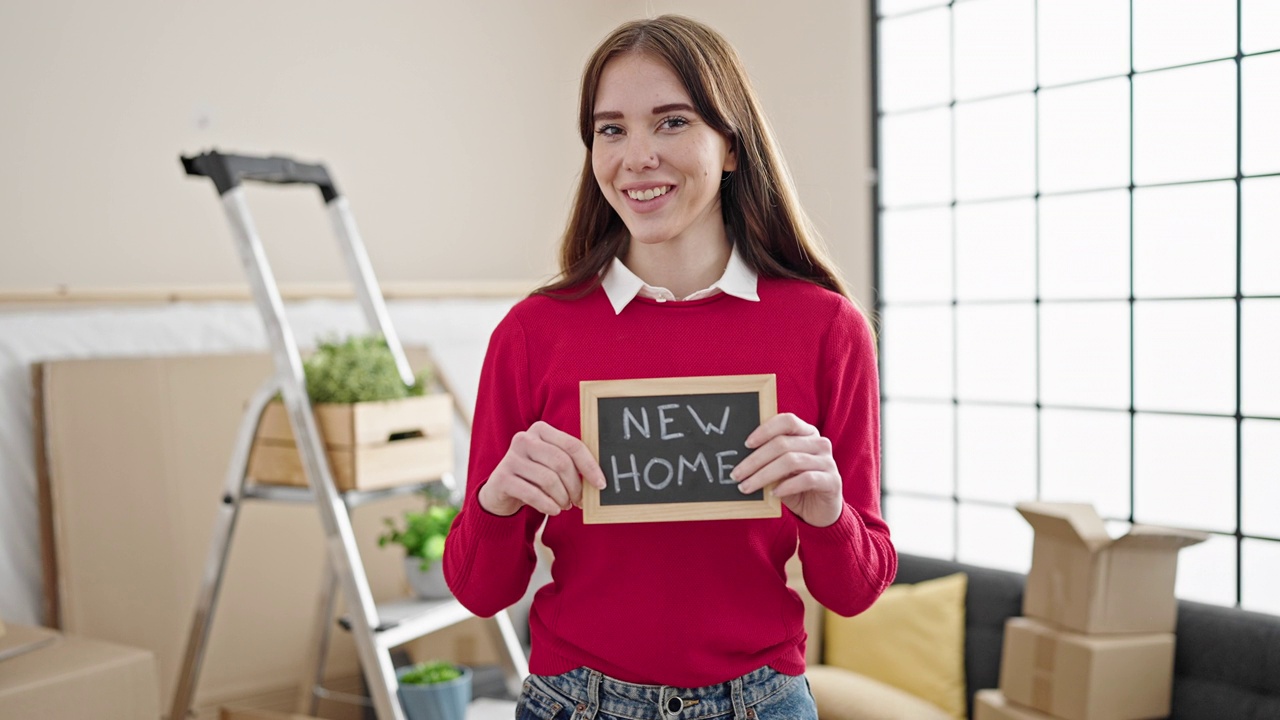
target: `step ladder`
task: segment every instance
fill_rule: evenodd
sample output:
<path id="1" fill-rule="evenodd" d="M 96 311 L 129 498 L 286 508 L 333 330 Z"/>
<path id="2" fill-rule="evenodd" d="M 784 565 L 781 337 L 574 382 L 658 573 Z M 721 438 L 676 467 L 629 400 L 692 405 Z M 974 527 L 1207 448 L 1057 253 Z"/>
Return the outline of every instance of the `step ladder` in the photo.
<path id="1" fill-rule="evenodd" d="M 247 207 L 242 182 L 317 185 L 325 203 L 362 311 L 371 329 L 385 337 L 404 383 L 413 384 L 414 376 L 392 324 L 346 199 L 340 195 L 324 165 L 300 163 L 284 157 L 257 157 L 211 152 L 181 159 L 187 174 L 211 178 L 220 197 L 256 304 L 267 330 L 275 371 L 249 401 L 235 441 L 169 720 L 186 720 L 189 716 L 239 510 L 245 500 L 316 504 L 325 536 L 327 564 L 321 606 L 311 650 L 314 667 L 310 688 L 303 688 L 313 713 L 321 696 L 347 700 L 323 688 L 324 665 L 338 590 L 348 611 L 341 624 L 351 631 L 374 710 L 379 720 L 404 720 L 390 649 L 474 616 L 454 599 L 422 602 L 402 601 L 380 606 L 374 602 L 352 530 L 349 512 L 356 506 L 420 490 L 434 482 L 452 483 L 452 478 L 423 478 L 420 484 L 382 490 L 337 492 L 308 396 L 300 355 L 267 259 Z M 299 488 L 255 483 L 247 474 L 249 456 L 262 412 L 278 392 L 283 398 L 309 487 Z M 507 613 L 494 616 L 492 629 L 503 650 L 509 688 L 515 693 L 528 670 L 526 658 Z M 469 426 L 468 414 L 455 404 L 455 408 Z"/>

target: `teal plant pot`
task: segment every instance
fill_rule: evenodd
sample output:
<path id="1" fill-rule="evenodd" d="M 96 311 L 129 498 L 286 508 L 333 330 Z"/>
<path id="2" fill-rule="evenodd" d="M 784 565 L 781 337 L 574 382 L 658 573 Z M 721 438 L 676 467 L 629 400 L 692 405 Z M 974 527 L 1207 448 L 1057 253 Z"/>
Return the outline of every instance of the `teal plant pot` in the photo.
<path id="1" fill-rule="evenodd" d="M 459 664 L 458 669 L 463 672 L 461 676 L 451 681 L 428 685 L 399 685 L 398 692 L 402 706 L 408 720 L 465 720 L 468 706 L 472 698 L 472 670 Z M 396 669 L 397 679 L 411 670 L 413 666 L 407 666 Z"/>

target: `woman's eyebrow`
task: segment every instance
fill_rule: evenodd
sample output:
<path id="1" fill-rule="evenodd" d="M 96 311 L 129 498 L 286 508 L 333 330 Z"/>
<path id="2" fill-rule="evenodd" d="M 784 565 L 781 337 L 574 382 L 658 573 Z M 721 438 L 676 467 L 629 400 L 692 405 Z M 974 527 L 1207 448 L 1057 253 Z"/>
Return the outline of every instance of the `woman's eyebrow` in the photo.
<path id="1" fill-rule="evenodd" d="M 697 114 L 696 109 L 687 103 L 671 103 L 654 107 L 650 112 L 654 115 L 658 115 L 674 111 L 683 111 Z M 624 118 L 623 113 L 618 111 L 601 111 L 593 114 L 592 119 L 594 123 L 603 120 L 620 120 Z"/>

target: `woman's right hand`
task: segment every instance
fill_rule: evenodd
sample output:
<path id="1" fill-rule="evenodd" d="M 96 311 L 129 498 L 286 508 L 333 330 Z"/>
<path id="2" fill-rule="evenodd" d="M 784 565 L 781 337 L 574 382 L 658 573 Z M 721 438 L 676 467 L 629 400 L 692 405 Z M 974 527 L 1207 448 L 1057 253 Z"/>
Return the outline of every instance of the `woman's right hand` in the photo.
<path id="1" fill-rule="evenodd" d="M 480 490 L 478 500 L 485 510 L 495 515 L 510 516 L 526 504 L 550 517 L 581 503 L 582 483 L 584 479 L 600 490 L 607 486 L 601 468 L 582 441 L 539 420 L 527 430 L 514 435 L 508 451 Z"/>

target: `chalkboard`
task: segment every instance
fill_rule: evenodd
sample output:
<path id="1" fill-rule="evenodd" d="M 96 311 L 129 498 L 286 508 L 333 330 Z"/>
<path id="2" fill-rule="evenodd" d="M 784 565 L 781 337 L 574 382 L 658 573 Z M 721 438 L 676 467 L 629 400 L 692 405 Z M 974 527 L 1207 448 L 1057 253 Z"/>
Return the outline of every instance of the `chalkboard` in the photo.
<path id="1" fill-rule="evenodd" d="M 588 524 L 736 518 L 778 517 L 781 513 L 780 500 L 761 490 L 744 496 L 728 473 L 751 452 L 743 443 L 762 421 L 776 414 L 776 378 L 771 375 L 753 375 L 593 381 L 581 382 L 582 438 L 604 470 L 606 489 L 584 486 L 584 522 Z"/>

